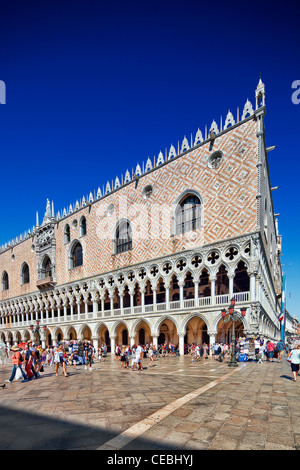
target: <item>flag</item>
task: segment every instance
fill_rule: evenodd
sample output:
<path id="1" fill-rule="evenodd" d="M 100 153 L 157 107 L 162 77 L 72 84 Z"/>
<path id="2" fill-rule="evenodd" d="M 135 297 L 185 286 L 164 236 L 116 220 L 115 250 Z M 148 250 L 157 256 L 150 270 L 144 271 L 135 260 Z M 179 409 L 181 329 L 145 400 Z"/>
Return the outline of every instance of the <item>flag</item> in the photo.
<path id="1" fill-rule="evenodd" d="M 281 322 L 282 321 L 284 317 L 283 312 L 278 318 L 279 321 Z"/>

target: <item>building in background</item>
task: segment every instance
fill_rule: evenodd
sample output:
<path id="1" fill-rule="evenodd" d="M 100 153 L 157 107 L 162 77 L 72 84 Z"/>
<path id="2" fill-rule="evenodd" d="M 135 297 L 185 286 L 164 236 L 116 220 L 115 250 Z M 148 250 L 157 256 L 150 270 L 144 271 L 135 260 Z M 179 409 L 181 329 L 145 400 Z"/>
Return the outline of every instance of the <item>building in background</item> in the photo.
<path id="1" fill-rule="evenodd" d="M 47 345 L 59 340 L 84 339 L 92 341 L 95 346 L 105 343 L 114 348 L 116 344 L 153 343 L 173 342 L 183 354 L 185 344 L 198 343 L 230 342 L 232 325 L 223 321 L 221 311 L 234 295 L 237 310 L 246 306 L 246 316 L 236 323 L 236 335 L 258 335 L 275 340 L 280 339 L 280 324 L 278 320 L 281 310 L 282 276 L 280 260 L 281 240 L 278 234 L 278 222 L 274 214 L 268 162 L 268 150 L 265 134 L 265 87 L 260 79 L 255 94 L 255 108 L 248 100 L 236 117 L 229 111 L 224 122 L 214 123 L 202 133 L 199 128 L 195 135 L 163 153 L 119 177 L 55 214 L 53 203 L 47 202 L 46 212 L 40 224 L 38 215 L 35 228 L 0 248 L 1 291 L 0 296 L 0 339 L 12 344 L 28 340 L 31 336 Z"/>

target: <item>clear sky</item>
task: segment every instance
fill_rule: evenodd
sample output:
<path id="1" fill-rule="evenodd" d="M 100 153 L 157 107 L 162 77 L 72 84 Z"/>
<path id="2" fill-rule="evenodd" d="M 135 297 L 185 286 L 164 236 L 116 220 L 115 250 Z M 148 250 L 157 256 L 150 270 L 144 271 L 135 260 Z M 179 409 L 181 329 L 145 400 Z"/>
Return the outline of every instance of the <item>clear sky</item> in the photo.
<path id="1" fill-rule="evenodd" d="M 1 164 L 0 211 L 1 217 L 0 244 L 7 242 L 35 225 L 35 214 L 38 209 L 41 219 L 45 211 L 47 198 L 54 201 L 55 213 L 102 185 L 162 151 L 200 129 L 204 132 L 206 124 L 209 128 L 214 118 L 219 124 L 221 114 L 224 120 L 229 108 L 236 117 L 237 106 L 242 110 L 248 97 L 254 106 L 255 89 L 261 75 L 266 87 L 267 114 L 265 121 L 267 146 L 276 145 L 276 149 L 268 154 L 272 186 L 280 186 L 273 192 L 275 213 L 280 213 L 279 230 L 283 237 L 282 263 L 287 280 L 287 309 L 300 319 L 299 180 L 300 158 L 299 152 L 300 104 L 292 103 L 292 83 L 300 78 L 300 1 L 289 1 L 213 2 L 165 0 L 115 1 L 76 0 L 1 2 L 0 21 L 0 79 L 6 83 L 6 105 L 0 105 L 0 148 Z"/>

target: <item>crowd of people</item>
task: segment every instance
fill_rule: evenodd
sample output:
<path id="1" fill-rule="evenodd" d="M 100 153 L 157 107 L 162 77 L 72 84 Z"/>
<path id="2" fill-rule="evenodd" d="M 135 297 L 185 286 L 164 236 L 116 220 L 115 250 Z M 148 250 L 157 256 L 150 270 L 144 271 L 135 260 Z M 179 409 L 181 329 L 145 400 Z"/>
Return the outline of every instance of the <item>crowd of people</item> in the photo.
<path id="1" fill-rule="evenodd" d="M 102 345 L 96 350 L 90 341 L 74 341 L 60 342 L 55 345 L 44 348 L 29 341 L 24 343 L 10 347 L 0 343 L 0 357 L 1 367 L 5 369 L 7 359 L 11 356 L 13 366 L 10 378 L 5 381 L 10 383 L 15 379 L 20 379 L 24 382 L 39 378 L 46 366 L 54 367 L 55 377 L 59 375 L 61 369 L 64 376 L 69 377 L 67 369 L 71 365 L 75 370 L 78 365 L 82 365 L 88 370 L 92 371 L 94 362 L 103 362 L 107 356 L 107 345 Z M 235 345 L 235 353 L 238 360 L 254 360 L 258 363 L 267 362 L 273 362 L 275 357 L 281 363 L 285 352 L 291 365 L 293 380 L 296 381 L 300 365 L 300 342 L 285 343 L 281 340 L 275 343 L 269 340 L 265 341 L 259 337 L 250 339 L 244 338 L 237 338 Z M 130 347 L 129 345 L 116 346 L 114 351 L 115 361 L 120 361 L 121 369 L 129 369 L 135 371 L 144 369 L 142 363 L 143 358 L 149 358 L 149 367 L 153 367 L 155 361 L 160 357 L 175 357 L 178 353 L 178 346 L 172 343 L 165 342 L 157 347 L 152 344 L 143 345 L 138 343 Z M 217 342 L 210 346 L 206 343 L 185 345 L 185 354 L 189 354 L 191 362 L 198 362 L 203 359 L 208 359 L 210 355 L 216 360 L 221 362 L 229 358 L 232 353 L 232 344 Z"/>

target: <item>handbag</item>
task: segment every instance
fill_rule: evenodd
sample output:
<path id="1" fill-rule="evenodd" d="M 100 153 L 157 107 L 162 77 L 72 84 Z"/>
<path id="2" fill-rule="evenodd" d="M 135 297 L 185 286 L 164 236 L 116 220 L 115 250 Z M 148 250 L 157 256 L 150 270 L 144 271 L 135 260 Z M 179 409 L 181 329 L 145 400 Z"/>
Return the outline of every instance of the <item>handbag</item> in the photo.
<path id="1" fill-rule="evenodd" d="M 18 379 L 23 378 L 23 373 L 22 375 L 21 369 L 22 368 L 18 367 L 16 372 L 15 379 L 16 380 L 20 380 Z"/>
<path id="2" fill-rule="evenodd" d="M 291 362 L 291 359 L 292 353 L 289 353 L 288 358 L 287 356 L 287 361 L 290 362 Z"/>

